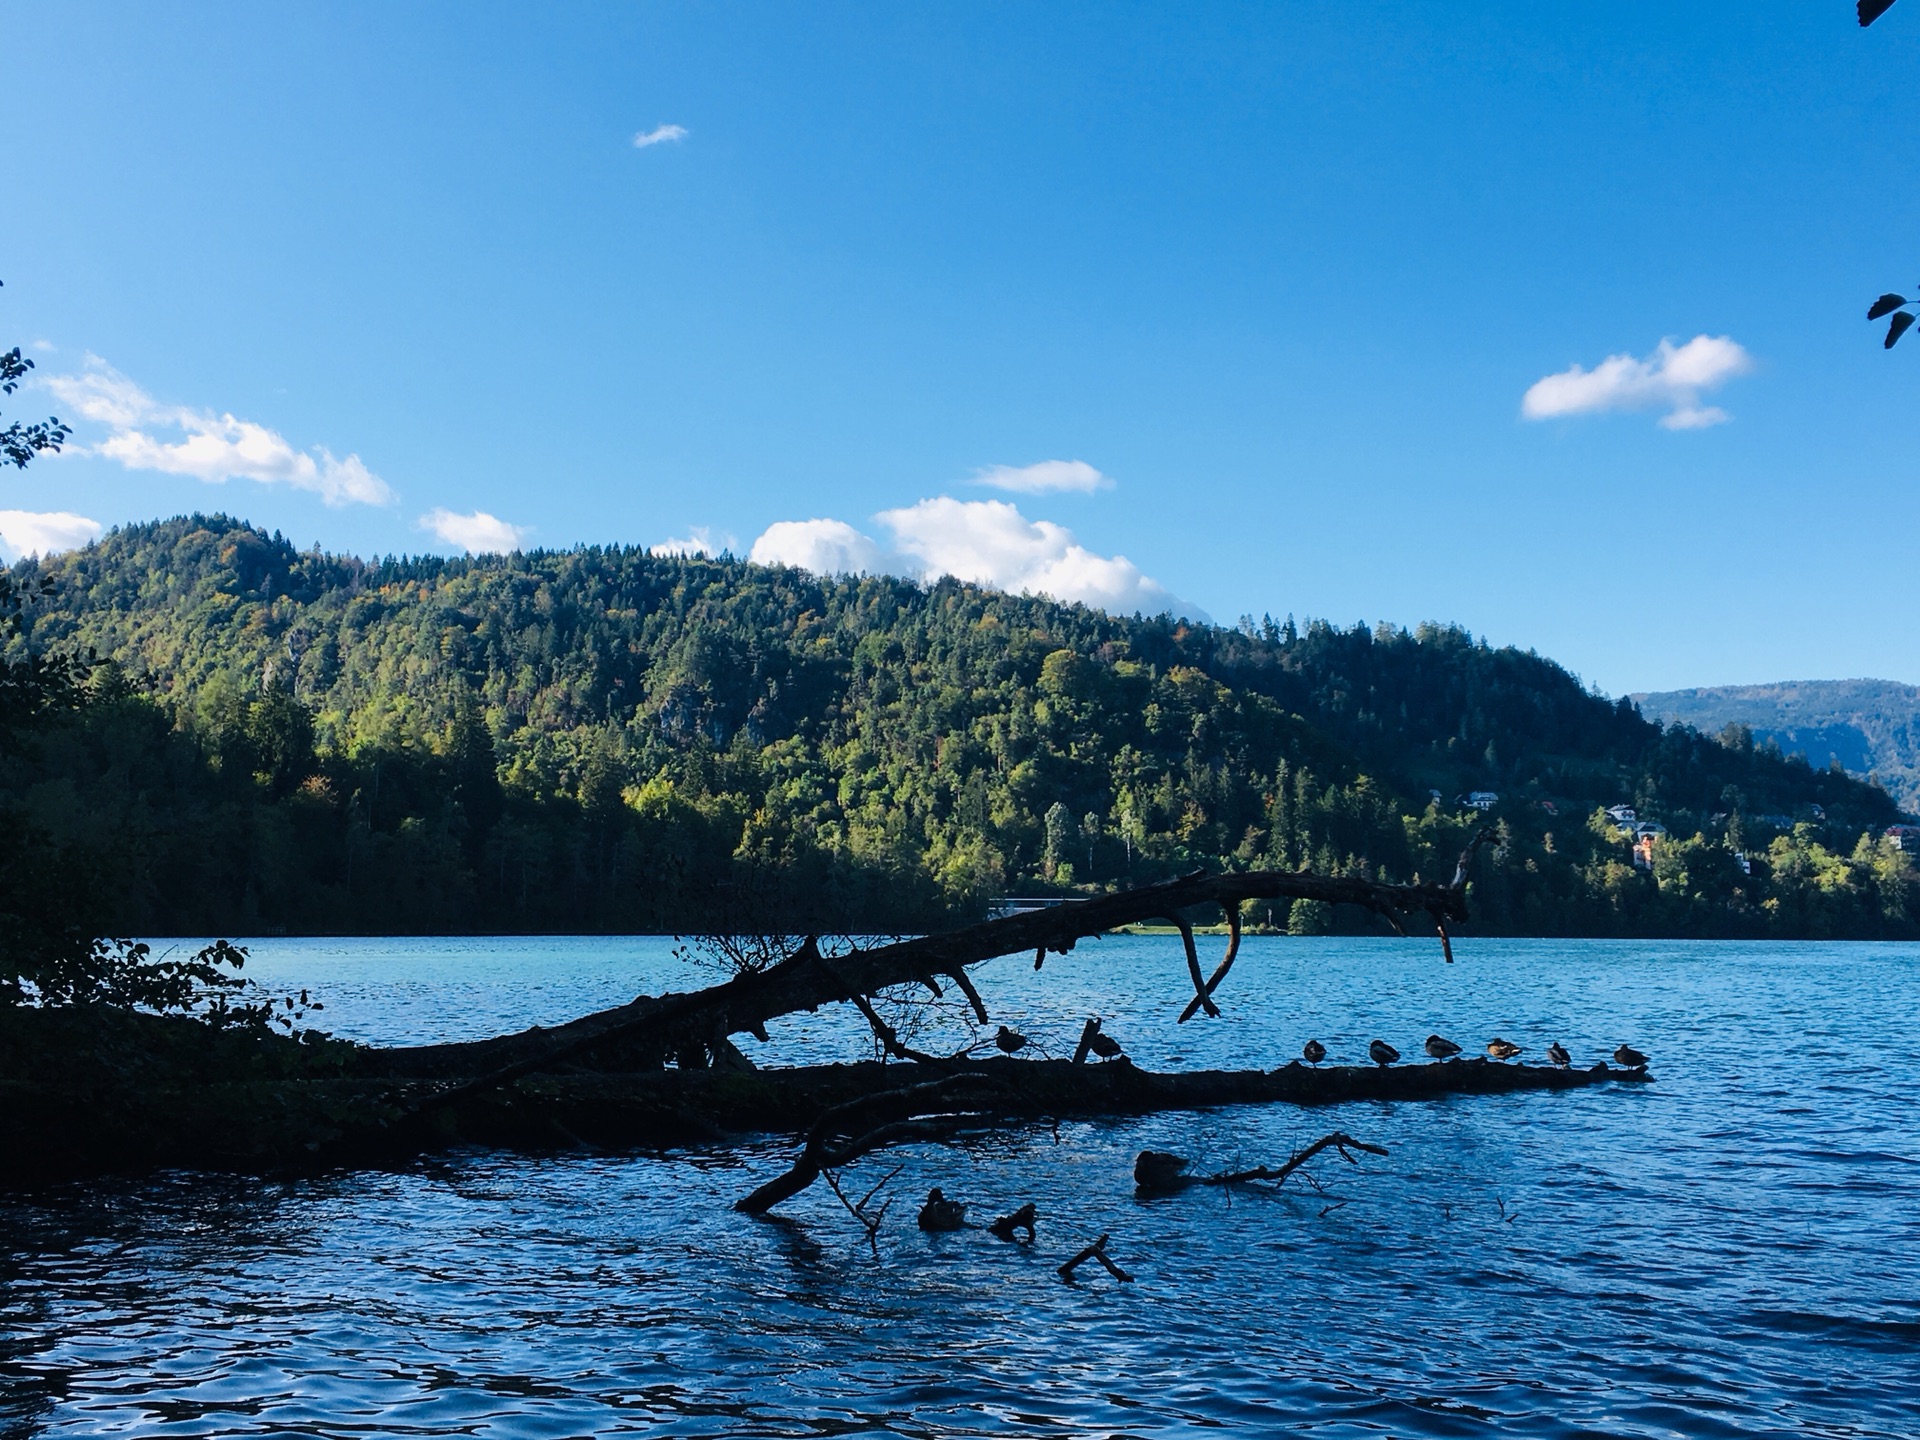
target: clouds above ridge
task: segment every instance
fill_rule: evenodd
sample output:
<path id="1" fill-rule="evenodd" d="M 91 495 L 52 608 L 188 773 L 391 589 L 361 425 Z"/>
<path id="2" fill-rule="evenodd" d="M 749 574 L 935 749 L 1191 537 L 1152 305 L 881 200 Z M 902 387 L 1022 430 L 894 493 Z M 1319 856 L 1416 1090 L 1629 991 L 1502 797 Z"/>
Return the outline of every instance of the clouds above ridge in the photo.
<path id="1" fill-rule="evenodd" d="M 104 527 L 98 521 L 69 512 L 32 512 L 20 510 L 0 510 L 0 546 L 10 553 L 12 560 L 31 555 L 45 556 L 81 547 L 99 537 Z"/>
<path id="2" fill-rule="evenodd" d="M 1065 602 L 1082 603 L 1117 614 L 1173 612 L 1197 619 L 1207 618 L 1202 610 L 1178 598 L 1123 556 L 1099 556 L 1079 543 L 1071 531 L 1050 521 L 1027 519 L 1011 501 L 964 501 L 944 496 L 881 512 L 874 518 L 892 534 L 892 546 L 886 546 L 842 520 L 823 518 L 775 523 L 756 540 L 748 556 L 755 563 L 791 565 L 818 573 L 893 573 L 930 581 L 946 575 L 968 582 L 1015 593 L 1043 594 Z"/>
<path id="3" fill-rule="evenodd" d="M 1701 394 L 1753 369 L 1751 354 L 1729 337 L 1700 334 L 1679 347 L 1665 338 L 1645 360 L 1624 353 L 1609 356 L 1589 371 L 1578 364 L 1534 382 L 1522 398 L 1522 416 L 1534 420 L 1615 410 L 1668 409 L 1657 423 L 1670 430 L 1699 429 L 1723 423 L 1733 418 L 1724 409 L 1699 403 Z"/>
<path id="4" fill-rule="evenodd" d="M 81 373 L 47 377 L 41 383 L 77 416 L 108 428 L 109 435 L 98 443 L 71 445 L 71 452 L 115 460 L 126 468 L 189 476 L 215 485 L 236 478 L 315 492 L 330 508 L 353 504 L 388 505 L 396 498 L 391 488 L 353 453 L 340 460 L 323 445 L 300 451 L 277 432 L 257 423 L 188 407 L 164 405 L 99 357 L 89 355 Z"/>
<path id="5" fill-rule="evenodd" d="M 445 542 L 465 550 L 471 554 L 493 553 L 506 554 L 517 550 L 530 532 L 528 528 L 511 524 L 485 511 L 463 513 L 437 508 L 420 517 L 418 524 Z"/>
<path id="6" fill-rule="evenodd" d="M 748 557 L 753 563 L 794 566 L 820 575 L 890 573 L 897 567 L 875 541 L 846 522 L 826 517 L 807 520 L 775 522 L 755 540 Z"/>

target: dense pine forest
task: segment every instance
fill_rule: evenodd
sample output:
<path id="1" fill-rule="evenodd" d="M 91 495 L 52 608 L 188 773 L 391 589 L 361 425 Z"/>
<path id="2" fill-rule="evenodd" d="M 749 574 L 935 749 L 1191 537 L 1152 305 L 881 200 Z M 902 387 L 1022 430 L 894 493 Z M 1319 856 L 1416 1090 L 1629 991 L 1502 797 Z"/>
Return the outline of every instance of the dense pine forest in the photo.
<path id="1" fill-rule="evenodd" d="M 8 658 L 80 656 L 86 672 L 62 702 L 0 720 L 0 803 L 15 852 L 0 868 L 0 910 L 29 925 L 40 912 L 113 933 L 828 930 L 905 932 L 977 917 L 996 894 L 1085 893 L 1209 867 L 1300 867 L 1397 879 L 1449 877 L 1465 837 L 1481 822 L 1497 829 L 1478 859 L 1471 901 L 1482 933 L 1920 937 L 1920 898 L 1908 858 L 1882 831 L 1903 818 L 1884 791 L 1750 741 L 1655 725 L 1534 654 L 1490 647 L 1457 628 L 1390 629 L 1246 620 L 1232 628 L 1133 618 L 944 582 L 841 578 L 614 546 L 466 559 L 328 556 L 220 515 L 121 528 L 91 547 L 12 571 L 25 604 Z M 1253 919 L 1299 932 L 1359 922 L 1301 907 Z M 1665 830 L 1640 846 L 1605 810 L 1622 804 Z M 1472 791 L 1498 795 L 1484 814 L 1462 803 Z"/>

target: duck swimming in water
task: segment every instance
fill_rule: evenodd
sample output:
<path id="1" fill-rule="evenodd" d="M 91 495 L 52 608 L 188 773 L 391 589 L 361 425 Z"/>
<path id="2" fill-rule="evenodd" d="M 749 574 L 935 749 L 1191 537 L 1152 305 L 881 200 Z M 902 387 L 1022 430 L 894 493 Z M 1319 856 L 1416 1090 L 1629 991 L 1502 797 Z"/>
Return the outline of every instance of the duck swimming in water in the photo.
<path id="1" fill-rule="evenodd" d="M 1645 1068 L 1650 1061 L 1646 1055 L 1623 1043 L 1615 1051 L 1613 1057 L 1616 1063 L 1630 1069 Z"/>
<path id="2" fill-rule="evenodd" d="M 1547 1055 L 1552 1064 L 1558 1068 L 1565 1069 L 1570 1067 L 1571 1057 L 1569 1053 L 1557 1040 L 1548 1047 Z"/>
<path id="3" fill-rule="evenodd" d="M 1369 1056 L 1381 1067 L 1389 1066 L 1400 1059 L 1400 1052 L 1382 1040 L 1376 1038 L 1370 1042 L 1368 1049 Z"/>
<path id="4" fill-rule="evenodd" d="M 1437 1060 L 1446 1060 L 1461 1053 L 1461 1046 L 1436 1034 L 1431 1034 L 1424 1043 L 1425 1052 L 1431 1057 Z"/>
<path id="5" fill-rule="evenodd" d="M 1316 1039 L 1310 1039 L 1303 1048 L 1302 1055 L 1309 1064 L 1317 1066 L 1326 1058 L 1327 1052 L 1323 1044 Z"/>
<path id="6" fill-rule="evenodd" d="M 1498 1060 L 1509 1060 L 1525 1052 L 1523 1048 L 1496 1036 L 1487 1043 L 1486 1050 L 1489 1055 Z"/>
<path id="7" fill-rule="evenodd" d="M 930 1192 L 925 1203 L 918 1216 L 918 1227 L 927 1231 L 953 1231 L 963 1228 L 966 1203 L 947 1199 L 939 1187 L 934 1187 Z"/>

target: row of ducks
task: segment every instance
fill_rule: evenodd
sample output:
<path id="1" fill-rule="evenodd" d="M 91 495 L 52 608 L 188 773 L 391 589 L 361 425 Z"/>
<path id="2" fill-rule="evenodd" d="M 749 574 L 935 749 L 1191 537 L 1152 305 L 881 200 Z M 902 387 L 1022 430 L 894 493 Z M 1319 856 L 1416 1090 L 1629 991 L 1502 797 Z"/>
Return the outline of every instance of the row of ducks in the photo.
<path id="1" fill-rule="evenodd" d="M 1433 1033 L 1424 1042 L 1425 1053 L 1436 1060 L 1449 1060 L 1461 1054 L 1463 1046 Z M 1486 1053 L 1495 1060 L 1510 1060 L 1524 1053 L 1525 1048 L 1496 1036 L 1485 1045 Z M 1400 1051 L 1383 1040 L 1373 1039 L 1368 1046 L 1369 1057 L 1379 1066 L 1389 1066 L 1401 1058 Z M 1613 1053 L 1614 1062 L 1628 1069 L 1644 1068 L 1649 1062 L 1647 1055 L 1623 1043 Z M 1557 1040 L 1546 1049 L 1547 1058 L 1555 1067 L 1565 1069 L 1572 1065 L 1572 1056 Z M 1309 1064 L 1318 1065 L 1327 1057 L 1327 1048 L 1316 1039 L 1310 1039 L 1303 1048 L 1302 1054 Z"/>

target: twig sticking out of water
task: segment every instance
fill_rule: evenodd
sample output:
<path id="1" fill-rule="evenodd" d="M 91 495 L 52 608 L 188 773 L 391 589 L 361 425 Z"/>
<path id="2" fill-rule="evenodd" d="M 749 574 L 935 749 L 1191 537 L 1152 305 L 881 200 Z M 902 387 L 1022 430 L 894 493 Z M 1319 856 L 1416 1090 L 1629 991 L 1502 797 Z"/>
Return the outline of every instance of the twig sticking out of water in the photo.
<path id="1" fill-rule="evenodd" d="M 1118 1281 L 1132 1284 L 1134 1277 L 1118 1265 L 1104 1251 L 1110 1239 L 1110 1234 L 1103 1234 L 1057 1268 L 1063 1279 L 1070 1282 L 1074 1280 L 1076 1268 L 1089 1259 L 1097 1261 Z"/>
<path id="2" fill-rule="evenodd" d="M 891 1197 L 874 1209 L 871 1204 L 880 1191 L 903 1169 L 904 1165 L 897 1165 L 888 1171 L 857 1201 L 850 1200 L 840 1184 L 837 1172 L 823 1169 L 822 1177 L 841 1204 L 863 1229 L 871 1245 L 877 1250 L 877 1233 L 892 1202 Z"/>

